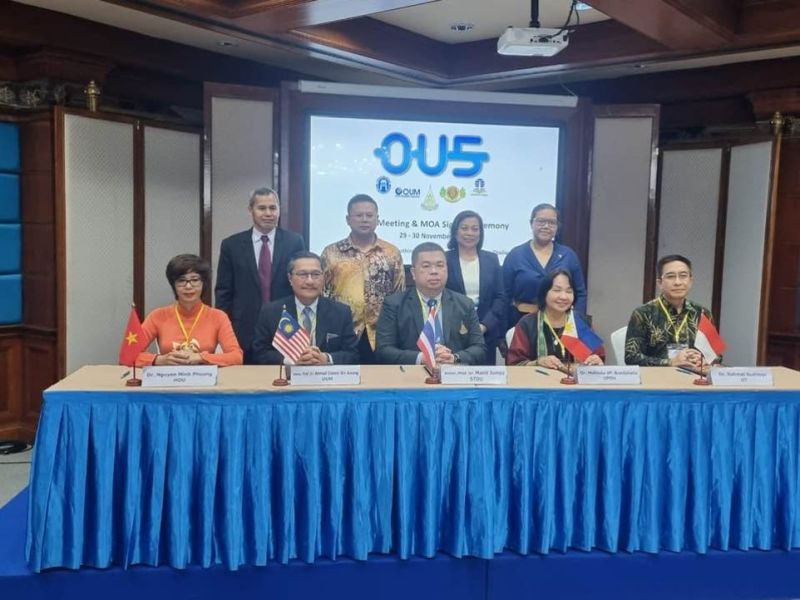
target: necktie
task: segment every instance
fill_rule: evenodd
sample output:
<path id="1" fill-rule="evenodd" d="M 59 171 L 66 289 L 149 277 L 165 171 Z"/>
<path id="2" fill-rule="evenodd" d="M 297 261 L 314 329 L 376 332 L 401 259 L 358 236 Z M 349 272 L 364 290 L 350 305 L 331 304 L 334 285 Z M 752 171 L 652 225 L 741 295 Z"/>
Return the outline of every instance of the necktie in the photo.
<path id="1" fill-rule="evenodd" d="M 427 303 L 429 307 L 429 316 L 432 312 L 436 311 L 435 315 L 434 326 L 434 335 L 436 343 L 443 343 L 442 327 L 441 322 L 441 318 L 439 313 L 436 309 L 438 302 L 437 300 L 432 298 L 433 299 L 429 299 Z"/>
<path id="2" fill-rule="evenodd" d="M 258 269 L 262 296 L 262 301 L 265 303 L 270 301 L 271 297 L 271 276 L 272 272 L 271 257 L 267 235 L 261 235 L 262 246 L 259 257 Z"/>
<path id="3" fill-rule="evenodd" d="M 310 306 L 305 306 L 302 312 L 302 325 L 311 339 L 312 329 L 312 310 Z M 314 344 L 314 340 L 312 338 L 310 343 Z"/>

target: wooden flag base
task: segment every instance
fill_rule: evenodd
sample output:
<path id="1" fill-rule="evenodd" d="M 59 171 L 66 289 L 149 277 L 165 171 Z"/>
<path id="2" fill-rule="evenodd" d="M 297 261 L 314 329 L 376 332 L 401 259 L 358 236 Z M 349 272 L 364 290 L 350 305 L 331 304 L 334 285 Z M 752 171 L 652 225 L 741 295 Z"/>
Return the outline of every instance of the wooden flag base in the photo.
<path id="1" fill-rule="evenodd" d="M 441 384 L 441 382 L 440 378 L 434 376 L 430 376 L 425 378 L 425 384 L 429 384 L 433 385 L 437 384 Z"/>
<path id="2" fill-rule="evenodd" d="M 707 376 L 701 376 L 697 378 L 693 381 L 694 386 L 695 385 L 702 386 L 708 386 L 712 384 Z"/>
<path id="3" fill-rule="evenodd" d="M 129 379 L 128 379 L 125 384 L 128 387 L 138 387 L 142 386 L 142 380 L 138 378 L 134 377 L 133 377 Z"/>
<path id="4" fill-rule="evenodd" d="M 576 378 L 570 375 L 567 375 L 560 380 L 560 383 L 566 385 L 573 385 L 577 384 L 577 382 Z"/>
<path id="5" fill-rule="evenodd" d="M 289 385 L 289 381 L 282 377 L 280 377 L 273 380 L 272 385 L 278 387 L 282 387 L 287 386 Z"/>

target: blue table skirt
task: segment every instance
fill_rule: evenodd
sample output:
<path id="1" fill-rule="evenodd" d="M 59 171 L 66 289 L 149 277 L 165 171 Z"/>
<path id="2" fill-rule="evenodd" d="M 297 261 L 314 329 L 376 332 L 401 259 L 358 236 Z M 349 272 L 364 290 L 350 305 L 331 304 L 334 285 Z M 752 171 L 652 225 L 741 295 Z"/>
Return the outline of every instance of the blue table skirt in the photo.
<path id="1" fill-rule="evenodd" d="M 233 394 L 225 393 L 47 392 L 34 451 L 26 554 L 31 568 L 150 564 L 239 566 L 343 556 L 367 560 L 369 553 L 432 556 L 437 552 L 488 558 L 506 548 L 523 554 L 573 549 L 647 552 L 720 549 L 788 549 L 800 546 L 800 393 L 776 391 L 682 392 L 487 389 L 407 391 L 342 391 Z"/>

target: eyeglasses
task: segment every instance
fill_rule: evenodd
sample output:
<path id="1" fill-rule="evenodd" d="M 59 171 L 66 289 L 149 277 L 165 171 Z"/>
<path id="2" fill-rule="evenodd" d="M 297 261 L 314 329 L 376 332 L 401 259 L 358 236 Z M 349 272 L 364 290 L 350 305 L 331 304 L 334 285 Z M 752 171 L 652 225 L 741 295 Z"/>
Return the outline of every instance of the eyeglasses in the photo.
<path id="1" fill-rule="evenodd" d="M 307 279 L 309 278 L 313 280 L 319 280 L 323 275 L 323 271 L 297 271 L 292 273 L 293 276 L 302 279 Z"/>
<path id="2" fill-rule="evenodd" d="M 186 286 L 199 287 L 202 283 L 202 279 L 198 277 L 193 278 L 180 278 L 176 280 L 175 285 L 178 287 L 188 287 Z"/>
<path id="3" fill-rule="evenodd" d="M 676 281 L 680 281 L 684 282 L 689 280 L 691 277 L 691 272 L 681 272 L 679 273 L 667 273 L 662 275 L 661 279 L 670 283 L 674 283 Z"/>
<path id="4" fill-rule="evenodd" d="M 535 218 L 533 221 L 534 225 L 541 228 L 547 227 L 556 228 L 558 225 L 558 221 L 554 219 L 549 219 Z"/>

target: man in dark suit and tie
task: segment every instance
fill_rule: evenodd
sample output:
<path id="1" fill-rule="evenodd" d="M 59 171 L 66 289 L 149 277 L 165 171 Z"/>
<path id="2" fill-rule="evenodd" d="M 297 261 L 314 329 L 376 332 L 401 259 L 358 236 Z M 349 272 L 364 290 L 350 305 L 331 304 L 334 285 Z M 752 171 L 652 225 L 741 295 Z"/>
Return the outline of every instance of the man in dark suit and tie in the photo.
<path id="1" fill-rule="evenodd" d="M 464 295 L 445 288 L 447 280 L 447 265 L 444 251 L 437 243 L 425 242 L 413 249 L 411 273 L 416 287 L 386 297 L 377 325 L 376 344 L 376 362 L 390 364 L 422 364 L 422 354 L 417 348 L 417 342 L 425 321 L 432 310 L 437 310 L 435 359 L 438 364 L 482 364 L 485 358 L 485 346 L 474 303 Z"/>
<path id="2" fill-rule="evenodd" d="M 311 342 L 296 363 L 302 365 L 355 364 L 359 363 L 358 340 L 354 331 L 351 311 L 347 305 L 322 296 L 324 281 L 320 257 L 313 253 L 303 252 L 295 255 L 288 263 L 288 280 L 293 294 L 262 306 L 256 326 L 252 349 L 254 362 L 258 364 L 280 364 L 285 358 L 273 345 L 273 339 L 284 309 L 292 315 L 309 334 Z"/>
<path id="3" fill-rule="evenodd" d="M 215 306 L 228 314 L 238 341 L 244 352 L 244 364 L 252 363 L 251 348 L 254 330 L 261 306 L 274 298 L 280 298 L 290 294 L 291 290 L 286 274 L 289 260 L 294 254 L 306 250 L 303 238 L 298 234 L 278 228 L 280 213 L 280 201 L 275 191 L 266 187 L 255 190 L 251 196 L 248 209 L 253 222 L 253 228 L 230 236 L 222 241 L 215 288 Z"/>

